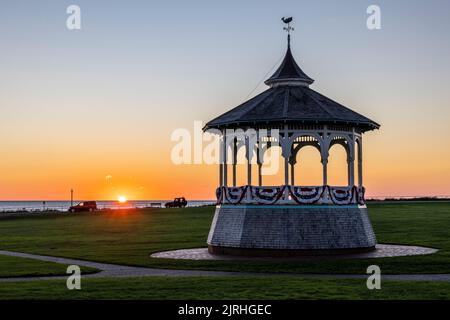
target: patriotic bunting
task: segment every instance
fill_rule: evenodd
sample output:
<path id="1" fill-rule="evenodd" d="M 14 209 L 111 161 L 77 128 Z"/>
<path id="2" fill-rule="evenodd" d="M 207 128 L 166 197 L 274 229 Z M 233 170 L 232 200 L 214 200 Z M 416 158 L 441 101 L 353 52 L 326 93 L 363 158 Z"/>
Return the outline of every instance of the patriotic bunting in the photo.
<path id="1" fill-rule="evenodd" d="M 309 187 L 295 186 L 262 187 L 250 186 L 241 186 L 239 187 L 222 187 L 216 189 L 217 204 L 233 204 L 235 205 L 243 203 L 250 204 L 265 204 L 267 205 L 274 204 L 281 200 L 286 203 L 283 196 L 287 187 L 291 199 L 297 204 L 306 204 L 329 203 L 337 205 L 345 205 L 354 204 L 365 205 L 364 193 L 366 188 L 350 187 L 314 186 Z"/>
<path id="2" fill-rule="evenodd" d="M 285 189 L 285 185 L 281 187 L 251 187 L 251 190 L 252 200 L 259 204 L 273 204 L 277 202 L 282 196 Z"/>
<path id="3" fill-rule="evenodd" d="M 353 197 L 355 188 L 353 187 L 329 187 L 328 185 L 328 189 L 330 197 L 333 203 L 339 205 L 347 205 L 355 202 Z"/>
<path id="4" fill-rule="evenodd" d="M 323 186 L 315 187 L 301 187 L 291 186 L 289 189 L 291 197 L 296 203 L 301 204 L 313 204 L 318 202 L 322 197 L 323 193 L 325 189 Z"/>

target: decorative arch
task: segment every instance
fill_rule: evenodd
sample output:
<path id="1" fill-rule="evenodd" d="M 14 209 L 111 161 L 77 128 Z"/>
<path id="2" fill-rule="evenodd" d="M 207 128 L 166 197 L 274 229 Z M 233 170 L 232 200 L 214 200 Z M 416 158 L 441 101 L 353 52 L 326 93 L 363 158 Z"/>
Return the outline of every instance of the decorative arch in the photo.
<path id="1" fill-rule="evenodd" d="M 322 185 L 322 181 L 323 179 L 322 175 L 321 154 L 320 146 L 316 144 L 312 143 L 301 143 L 294 148 L 295 152 L 291 158 L 290 163 L 291 166 L 290 171 L 291 178 L 290 185 L 303 185 L 318 186 Z"/>
<path id="2" fill-rule="evenodd" d="M 290 137 L 291 144 L 292 146 L 292 143 L 300 138 L 305 137 L 309 137 L 313 138 L 320 143 L 323 141 L 323 137 L 318 133 L 314 132 L 295 132 L 297 133 L 293 133 Z"/>
<path id="3" fill-rule="evenodd" d="M 347 186 L 349 181 L 348 159 L 349 155 L 348 146 L 344 143 L 339 142 L 330 144 L 327 170 L 328 170 L 328 184 L 334 186 Z"/>
<path id="4" fill-rule="evenodd" d="M 338 145 L 342 146 L 346 152 L 347 157 L 350 157 L 350 144 L 349 146 L 348 141 L 339 139 L 339 140 L 336 139 L 331 141 L 329 146 L 328 151 L 331 150 L 332 147 Z"/>
<path id="5" fill-rule="evenodd" d="M 329 139 L 328 158 L 330 155 L 330 151 L 334 146 L 338 145 L 342 147 L 345 151 L 346 156 L 345 157 L 346 164 L 347 170 L 347 181 L 345 184 L 351 187 L 354 185 L 354 170 L 355 148 L 355 139 L 354 135 L 350 134 L 342 133 L 334 133 L 329 135 Z M 344 171 L 343 168 L 338 169 L 332 168 L 336 171 Z M 338 184 L 344 185 L 343 180 Z M 330 184 L 336 184 L 335 182 Z M 331 178 L 335 179 L 334 177 Z M 335 172 L 332 173 L 335 174 Z"/>

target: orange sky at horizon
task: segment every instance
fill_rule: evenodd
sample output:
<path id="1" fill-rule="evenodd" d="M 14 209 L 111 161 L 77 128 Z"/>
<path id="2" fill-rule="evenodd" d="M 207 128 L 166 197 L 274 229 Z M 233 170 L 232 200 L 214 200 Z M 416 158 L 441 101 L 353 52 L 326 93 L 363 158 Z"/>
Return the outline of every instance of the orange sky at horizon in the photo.
<path id="1" fill-rule="evenodd" d="M 135 148 L 135 146 L 110 147 L 96 150 L 93 142 L 86 144 L 86 149 L 91 151 L 87 156 L 74 155 L 70 146 L 55 149 L 50 146 L 41 151 L 26 146 L 21 148 L 16 145 L 15 152 L 3 158 L 0 186 L 1 194 L 0 200 L 70 200 L 70 188 L 74 189 L 76 199 L 85 200 L 115 200 L 120 196 L 125 196 L 128 200 L 169 199 L 179 196 L 184 196 L 188 199 L 214 199 L 214 191 L 218 184 L 218 165 L 203 165 L 190 164 L 175 165 L 171 163 L 170 151 L 175 142 L 166 141 L 156 149 Z M 448 179 L 442 179 L 443 175 L 450 176 L 449 162 L 438 159 L 427 159 L 421 150 L 402 147 L 395 148 L 396 153 L 387 154 L 381 150 L 386 147 L 382 136 L 383 130 L 366 133 L 364 143 L 364 184 L 367 189 L 367 196 L 398 196 L 445 195 L 449 187 Z M 296 184 L 309 185 L 320 185 L 322 177 L 319 153 L 314 148 L 306 148 L 299 154 L 296 169 Z M 346 155 L 339 145 L 331 149 L 328 169 L 330 185 L 346 185 Z M 266 185 L 284 184 L 282 162 L 278 175 L 262 177 Z M 246 184 L 246 165 L 237 165 L 238 184 Z M 405 156 L 416 161 L 404 162 Z M 253 170 L 253 183 L 256 184 L 256 174 Z M 422 162 L 426 160 L 429 165 L 424 167 Z"/>

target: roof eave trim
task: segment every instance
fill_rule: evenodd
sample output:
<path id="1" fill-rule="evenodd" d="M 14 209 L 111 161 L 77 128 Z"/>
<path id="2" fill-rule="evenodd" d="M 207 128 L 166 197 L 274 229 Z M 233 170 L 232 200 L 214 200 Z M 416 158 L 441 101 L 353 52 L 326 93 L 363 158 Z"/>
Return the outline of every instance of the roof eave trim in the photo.
<path id="1" fill-rule="evenodd" d="M 350 126 L 354 126 L 362 129 L 365 128 L 369 128 L 364 131 L 372 130 L 376 130 L 380 128 L 380 125 L 377 123 L 372 121 L 364 122 L 355 122 L 343 120 L 336 120 L 302 119 L 295 119 L 297 120 L 290 119 L 281 118 L 277 119 L 269 119 L 271 120 L 259 119 L 249 120 L 233 121 L 218 123 L 208 123 L 203 127 L 203 131 L 214 128 L 218 128 L 225 127 L 243 125 L 267 124 L 282 123 L 292 123 L 305 124 L 312 123 L 319 124 L 317 123 L 326 124 L 331 124 L 329 123 L 338 124 L 344 124 Z"/>

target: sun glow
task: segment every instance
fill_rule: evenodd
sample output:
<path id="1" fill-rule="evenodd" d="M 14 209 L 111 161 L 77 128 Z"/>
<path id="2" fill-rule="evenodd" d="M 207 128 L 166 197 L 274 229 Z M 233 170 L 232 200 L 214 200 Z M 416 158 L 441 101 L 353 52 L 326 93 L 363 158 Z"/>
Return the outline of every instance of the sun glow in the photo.
<path id="1" fill-rule="evenodd" d="M 122 196 L 119 196 L 118 198 L 118 202 L 121 203 L 126 203 L 127 201 L 126 197 Z"/>

